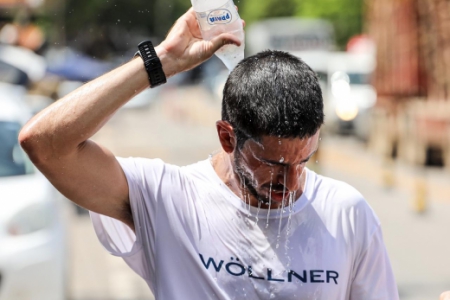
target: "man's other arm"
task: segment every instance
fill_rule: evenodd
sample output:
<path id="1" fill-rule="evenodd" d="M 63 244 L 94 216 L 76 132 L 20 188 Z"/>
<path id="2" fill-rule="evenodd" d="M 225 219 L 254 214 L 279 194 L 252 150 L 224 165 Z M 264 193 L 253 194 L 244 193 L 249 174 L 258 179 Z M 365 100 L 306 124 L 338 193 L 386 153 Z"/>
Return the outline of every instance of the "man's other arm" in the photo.
<path id="1" fill-rule="evenodd" d="M 86 84 L 53 104 L 32 118 L 24 127 L 19 136 L 20 144 L 37 167 L 62 194 L 75 203 L 89 210 L 120 220 L 134 229 L 133 220 L 130 207 L 127 180 L 115 156 L 106 148 L 89 140 L 108 120 L 116 111 L 134 96 L 149 87 L 149 80 L 141 58 L 136 58 L 116 69 Z M 164 42 L 155 48 L 167 78 L 192 68 L 209 58 L 224 44 L 240 44 L 239 40 L 229 34 L 223 34 L 210 41 L 202 40 L 192 8 L 176 22 Z"/>

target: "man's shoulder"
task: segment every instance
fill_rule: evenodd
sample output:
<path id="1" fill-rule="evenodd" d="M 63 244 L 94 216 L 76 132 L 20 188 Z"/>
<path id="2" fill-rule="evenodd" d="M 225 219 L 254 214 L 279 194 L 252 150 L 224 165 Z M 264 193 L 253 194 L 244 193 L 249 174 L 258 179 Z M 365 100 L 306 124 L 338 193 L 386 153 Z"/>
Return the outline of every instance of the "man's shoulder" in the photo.
<path id="1" fill-rule="evenodd" d="M 356 188 L 345 182 L 324 176 L 316 175 L 316 196 L 313 203 L 315 208 L 323 218 L 334 224 L 333 222 L 336 221 L 341 224 L 347 223 L 346 228 L 348 228 L 356 234 L 369 237 L 376 231 L 380 224 L 379 218 L 364 197 Z M 338 219 L 334 217 L 339 216 Z"/>
<path id="2" fill-rule="evenodd" d="M 377 218 L 374 211 L 361 193 L 353 186 L 343 181 L 320 175 L 316 175 L 315 186 L 315 201 L 327 210 L 346 212 L 348 214 L 356 213 L 370 216 L 376 220 Z"/>
<path id="3" fill-rule="evenodd" d="M 159 158 L 131 157 L 123 158 L 125 157 L 116 157 L 123 170 L 127 173 L 133 172 L 141 176 L 145 177 L 152 174 L 154 175 L 158 174 L 161 176 L 172 176 L 176 175 L 188 178 L 194 178 L 205 179 L 210 178 L 211 175 L 208 166 L 208 160 L 199 161 L 185 166 L 180 166 L 166 162 Z"/>
<path id="4" fill-rule="evenodd" d="M 181 170 L 183 167 L 170 163 L 166 162 L 160 158 L 133 157 L 120 157 L 116 156 L 116 158 L 120 164 L 124 168 L 136 168 L 141 170 L 152 169 L 167 169 L 168 171 L 173 170 Z"/>
<path id="5" fill-rule="evenodd" d="M 335 201 L 345 201 L 356 204 L 360 202 L 366 202 L 362 194 L 354 187 L 346 182 L 336 179 L 321 175 L 316 174 L 315 187 L 317 190 L 318 194 L 327 198 L 331 198 Z"/>
<path id="6" fill-rule="evenodd" d="M 206 181 L 211 182 L 215 182 L 216 176 L 214 169 L 212 167 L 211 163 L 209 159 L 206 159 L 181 167 L 181 171 L 185 176 L 194 180 Z"/>

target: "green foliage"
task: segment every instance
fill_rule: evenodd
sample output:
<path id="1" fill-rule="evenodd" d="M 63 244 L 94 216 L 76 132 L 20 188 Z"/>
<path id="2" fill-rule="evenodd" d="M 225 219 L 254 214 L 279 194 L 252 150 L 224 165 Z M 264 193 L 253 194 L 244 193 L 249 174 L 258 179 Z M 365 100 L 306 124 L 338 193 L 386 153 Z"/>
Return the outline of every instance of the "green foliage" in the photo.
<path id="1" fill-rule="evenodd" d="M 134 0 L 128 0 L 128 4 L 123 1 L 105 0 L 66 0 L 65 15 L 66 34 L 69 41 L 73 40 L 82 35 L 88 35 L 93 32 L 98 33 L 117 26 L 121 26 L 129 29 L 133 29 L 137 26 L 141 26 L 148 27 L 147 20 L 148 12 L 146 8 L 136 9 L 138 1 Z"/>
<path id="2" fill-rule="evenodd" d="M 340 48 L 344 48 L 347 42 L 350 37 L 363 31 L 363 18 L 364 0 L 263 0 L 241 0 L 239 4 L 241 17 L 246 20 L 248 24 L 262 19 L 276 17 L 293 17 L 322 18 L 331 21 L 334 26 L 337 44 Z"/>
<path id="3" fill-rule="evenodd" d="M 293 16 L 296 10 L 298 0 L 280 0 L 272 1 L 244 0 L 237 3 L 241 17 L 246 20 L 247 23 L 267 18 L 280 17 L 284 17 Z"/>
<path id="4" fill-rule="evenodd" d="M 121 37 L 125 40 L 128 36 L 141 37 L 139 36 L 151 37 L 156 41 L 163 39 L 167 32 L 178 17 L 182 15 L 191 5 L 189 0 L 149 0 L 145 1 L 137 0 L 66 0 L 64 10 L 64 19 L 66 34 L 66 42 L 76 44 L 81 51 L 91 47 L 93 51 L 87 50 L 93 55 L 98 52 L 99 48 L 106 43 L 112 44 L 118 40 L 117 36 L 126 35 Z M 111 51 L 112 46 L 104 51 Z M 101 44 L 97 41 L 103 41 Z"/>
<path id="5" fill-rule="evenodd" d="M 53 8 L 48 10 L 48 15 L 41 18 L 41 23 L 57 36 L 65 36 L 65 42 L 74 44 L 81 50 L 91 49 L 91 55 L 100 55 L 102 45 L 117 43 L 118 39 L 144 36 L 162 40 L 176 19 L 184 13 L 191 5 L 190 0 L 64 0 L 47 0 Z M 362 32 L 363 6 L 364 0 L 234 0 L 235 4 L 239 6 L 239 11 L 242 17 L 248 24 L 265 18 L 297 16 L 302 17 L 323 18 L 331 21 L 335 29 L 337 45 L 343 48 L 349 37 Z M 112 45 L 103 53 L 116 50 Z M 53 28 L 50 27 L 54 21 Z"/>

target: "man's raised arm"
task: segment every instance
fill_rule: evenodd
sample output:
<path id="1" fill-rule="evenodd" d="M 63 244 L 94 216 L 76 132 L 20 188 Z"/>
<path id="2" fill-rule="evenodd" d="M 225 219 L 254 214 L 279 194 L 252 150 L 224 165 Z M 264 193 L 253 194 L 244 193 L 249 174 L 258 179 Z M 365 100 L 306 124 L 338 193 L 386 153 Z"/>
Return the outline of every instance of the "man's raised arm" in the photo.
<path id="1" fill-rule="evenodd" d="M 89 210 L 115 218 L 134 228 L 129 202 L 127 181 L 119 164 L 112 153 L 105 148 L 89 140 L 117 110 L 138 93 L 149 87 L 148 76 L 141 58 L 136 58 L 128 63 L 86 84 L 53 104 L 31 119 L 24 127 L 19 136 L 20 144 L 38 168 L 62 194 L 77 204 Z M 155 48 L 167 78 L 183 71 L 189 70 L 209 58 L 224 44 L 240 44 L 239 40 L 229 34 L 223 34 L 210 41 L 203 41 L 192 8 L 176 22 L 164 42 Z"/>

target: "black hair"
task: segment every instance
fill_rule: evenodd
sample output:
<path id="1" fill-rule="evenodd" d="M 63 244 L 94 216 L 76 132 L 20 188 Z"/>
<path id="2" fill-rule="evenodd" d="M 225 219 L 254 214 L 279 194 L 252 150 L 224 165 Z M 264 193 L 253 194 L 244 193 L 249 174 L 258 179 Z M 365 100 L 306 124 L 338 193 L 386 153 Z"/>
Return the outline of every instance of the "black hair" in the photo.
<path id="1" fill-rule="evenodd" d="M 242 147 L 246 140 L 250 138 L 257 140 L 267 135 L 283 138 L 305 138 L 313 136 L 319 129 L 324 121 L 322 93 L 316 73 L 304 62 L 299 58 L 285 52 L 267 50 L 242 60 L 230 74 L 224 88 L 222 106 L 222 120 L 229 122 L 233 127 L 236 135 L 238 147 Z"/>

